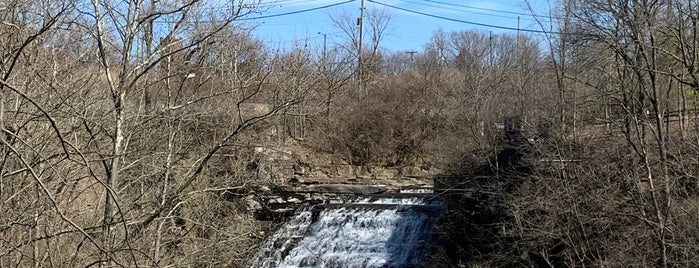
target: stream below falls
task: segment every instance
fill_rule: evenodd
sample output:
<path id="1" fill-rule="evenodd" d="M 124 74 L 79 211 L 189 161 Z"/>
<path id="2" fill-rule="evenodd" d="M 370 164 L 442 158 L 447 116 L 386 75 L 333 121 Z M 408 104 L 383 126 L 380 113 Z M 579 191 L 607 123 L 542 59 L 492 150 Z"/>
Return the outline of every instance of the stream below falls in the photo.
<path id="1" fill-rule="evenodd" d="M 444 211 L 444 206 L 440 199 L 430 195 L 404 195 L 377 197 L 362 197 L 343 200 L 330 200 L 325 204 L 308 207 L 299 211 L 272 235 L 261 248 L 251 267 L 420 267 L 430 250 L 432 233 L 439 218 Z"/>

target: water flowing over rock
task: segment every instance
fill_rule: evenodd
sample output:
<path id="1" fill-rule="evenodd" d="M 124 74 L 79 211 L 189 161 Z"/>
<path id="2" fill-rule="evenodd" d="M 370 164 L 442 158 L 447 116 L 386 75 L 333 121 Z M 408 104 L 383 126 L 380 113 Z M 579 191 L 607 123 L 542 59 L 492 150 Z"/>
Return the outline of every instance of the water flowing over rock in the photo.
<path id="1" fill-rule="evenodd" d="M 301 210 L 273 235 L 263 246 L 251 267 L 419 267 L 429 250 L 433 230 L 437 221 L 443 210 L 443 203 L 437 198 L 430 195 L 414 195 L 402 195 L 362 198 L 355 198 L 351 200 L 332 200 L 323 205 L 315 206 Z"/>

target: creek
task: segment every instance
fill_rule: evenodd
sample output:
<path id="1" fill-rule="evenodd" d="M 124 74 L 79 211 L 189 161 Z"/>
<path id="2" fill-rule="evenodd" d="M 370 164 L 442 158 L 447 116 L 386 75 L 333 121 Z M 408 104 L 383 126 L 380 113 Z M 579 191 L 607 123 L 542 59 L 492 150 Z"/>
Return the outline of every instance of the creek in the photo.
<path id="1" fill-rule="evenodd" d="M 444 203 L 432 194 L 414 193 L 365 196 L 354 196 L 327 200 L 322 204 L 301 208 L 266 240 L 250 267 L 421 267 L 430 251 L 432 235 L 439 217 L 444 213 Z"/>

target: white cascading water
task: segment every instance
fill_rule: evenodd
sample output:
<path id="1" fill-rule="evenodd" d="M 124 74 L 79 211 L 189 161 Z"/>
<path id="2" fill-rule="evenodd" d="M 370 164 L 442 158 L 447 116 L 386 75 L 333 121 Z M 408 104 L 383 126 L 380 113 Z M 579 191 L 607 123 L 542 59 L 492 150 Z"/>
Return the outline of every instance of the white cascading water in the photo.
<path id="1" fill-rule="evenodd" d="M 309 208 L 298 213 L 274 234 L 263 246 L 251 267 L 416 267 L 420 266 L 429 248 L 431 237 L 435 224 L 443 209 L 442 203 L 433 197 L 392 197 L 375 199 L 367 198 L 347 202 L 339 200 L 332 201 L 324 208 Z"/>

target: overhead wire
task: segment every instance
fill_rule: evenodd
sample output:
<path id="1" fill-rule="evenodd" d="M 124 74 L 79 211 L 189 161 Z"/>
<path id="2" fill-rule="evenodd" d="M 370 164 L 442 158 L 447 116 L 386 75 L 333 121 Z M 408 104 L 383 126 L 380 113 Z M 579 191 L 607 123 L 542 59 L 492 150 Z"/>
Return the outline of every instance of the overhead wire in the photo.
<path id="1" fill-rule="evenodd" d="M 545 34 L 562 34 L 562 32 L 510 27 L 479 22 L 459 19 L 423 12 L 388 4 L 374 0 L 365 0 L 368 2 L 393 9 L 424 16 L 443 20 L 472 25 L 490 28 L 534 33 Z M 341 2 L 310 8 L 288 12 L 260 16 L 252 17 L 242 17 L 235 20 L 240 21 L 250 21 L 254 20 L 272 18 L 309 12 L 347 4 L 357 0 L 347 0 Z M 536 14 L 531 14 L 486 8 L 476 7 L 432 0 L 420 0 L 424 2 L 439 4 L 447 6 L 486 11 L 507 14 L 528 16 L 540 19 L 550 19 L 555 17 L 549 17 Z M 277 0 L 270 2 L 261 2 L 266 5 L 273 4 L 291 4 L 311 2 L 318 0 Z M 514 19 L 513 17 L 502 16 L 493 14 L 481 13 L 463 10 L 457 10 L 459 11 L 485 15 Z M 437 8 L 447 8 L 444 7 L 403 0 L 402 2 Z"/>
<path id="2" fill-rule="evenodd" d="M 345 4 L 356 1 L 357 0 L 348 0 L 346 1 L 340 2 L 317 7 L 299 10 L 288 12 L 274 14 L 252 17 L 241 17 L 234 19 L 237 21 L 247 21 L 261 19 L 272 18 L 291 15 L 309 12 L 328 8 Z M 156 23 L 167 24 L 167 22 L 162 22 L 156 21 Z M 283 1 L 278 1 L 281 2 Z M 209 21 L 204 21 L 207 22 Z"/>
<path id="3" fill-rule="evenodd" d="M 356 1 L 357 0 L 349 0 L 341 2 L 327 5 L 312 8 L 294 11 L 282 13 L 253 17 L 245 17 L 237 19 L 239 20 L 253 20 L 260 19 L 271 18 L 290 15 L 302 13 L 309 12 L 317 10 L 324 9 L 328 8 L 345 4 Z"/>
<path id="4" fill-rule="evenodd" d="M 267 15 L 260 16 L 254 17 L 240 17 L 235 20 L 251 20 L 269 18 L 297 14 L 302 13 L 328 8 L 345 4 L 356 1 L 357 0 L 347 0 L 347 1 L 316 7 L 305 9 L 289 12 Z M 266 6 L 277 4 L 296 4 L 319 1 L 317 0 L 276 0 L 278 1 L 266 2 L 260 2 L 261 5 Z M 221 11 L 232 10 L 232 7 L 207 7 L 203 10 L 216 10 Z"/>
<path id="5" fill-rule="evenodd" d="M 445 2 L 434 0 L 422 0 L 420 1 L 441 4 L 447 6 L 458 7 L 470 9 L 486 11 L 507 14 L 522 16 L 528 16 L 541 19 L 561 19 L 558 17 L 554 16 L 542 15 L 533 13 L 529 13 L 509 11 L 496 9 L 487 8 L 471 6 L 459 4 Z"/>
<path id="6" fill-rule="evenodd" d="M 423 6 L 436 8 L 449 10 L 454 11 L 464 12 L 468 13 L 481 15 L 501 18 L 512 19 L 520 19 L 520 17 L 519 16 L 515 17 L 506 15 L 501 15 L 489 13 L 475 11 L 471 11 L 460 9 L 456 10 L 450 7 L 446 6 L 442 6 L 424 3 L 404 0 L 401 1 L 401 2 L 418 5 Z M 521 18 L 521 19 L 529 21 L 537 21 L 537 19 L 536 18 L 532 18 L 524 17 L 526 18 Z M 549 18 L 540 18 L 542 19 L 549 20 Z M 459 5 L 455 5 L 456 7 L 460 7 Z M 464 6 L 463 8 L 469 8 L 465 6 Z M 431 1 L 425 1 L 428 2 L 433 2 Z M 476 9 L 479 10 L 481 9 Z"/>
<path id="7" fill-rule="evenodd" d="M 319 0 L 275 0 L 277 1 L 265 2 L 263 1 L 259 4 L 266 5 L 287 4 L 297 4 L 313 2 L 317 2 Z"/>
<path id="8" fill-rule="evenodd" d="M 559 32 L 510 27 L 458 19 L 422 12 L 387 4 L 373 0 L 366 0 L 369 2 L 379 5 L 406 12 L 434 18 L 455 22 L 491 28 L 507 30 L 512 30 L 535 33 L 560 34 Z M 239 21 L 245 21 L 263 19 L 297 14 L 319 10 L 354 2 L 357 0 L 348 0 L 341 2 L 335 3 L 316 7 L 288 12 L 267 15 L 252 17 L 246 17 L 238 18 Z M 549 17 L 539 15 L 493 9 L 476 7 L 438 1 L 432 0 L 423 0 L 421 1 L 456 7 L 495 12 L 506 14 L 523 15 L 541 18 L 547 18 Z M 267 2 L 263 2 L 264 4 L 287 3 L 295 3 L 312 2 L 317 0 L 276 0 L 278 1 Z M 445 8 L 436 6 L 417 3 L 412 1 L 402 1 L 405 2 L 440 8 Z M 484 15 L 497 16 L 499 15 L 489 14 L 482 14 Z M 508 17 L 502 16 L 498 16 L 501 17 Z"/>
<path id="9" fill-rule="evenodd" d="M 262 26 L 266 27 L 273 26 L 292 26 L 302 24 L 306 25 L 307 24 L 328 24 L 331 22 L 328 20 L 307 20 L 309 21 L 304 21 L 300 22 L 296 21 L 282 21 L 271 23 L 263 22 L 256 26 Z"/>
<path id="10" fill-rule="evenodd" d="M 262 6 L 265 7 L 265 6 L 290 5 L 306 3 L 320 1 L 318 0 L 276 0 L 268 2 L 261 1 L 258 3 L 243 4 L 238 6 L 237 8 L 253 8 Z M 224 7 L 220 6 L 210 6 L 202 8 L 204 10 L 212 10 L 225 11 L 234 9 L 233 5 Z"/>
<path id="11" fill-rule="evenodd" d="M 477 22 L 458 19 L 437 15 L 427 13 L 408 9 L 395 6 L 383 3 L 373 0 L 366 0 L 366 1 L 379 5 L 406 12 L 420 15 L 439 19 L 466 24 L 474 25 L 484 27 L 506 30 L 518 31 L 534 33 L 549 34 L 562 34 L 559 32 L 554 31 L 536 30 L 523 28 L 519 28 L 503 26 L 491 24 Z"/>

